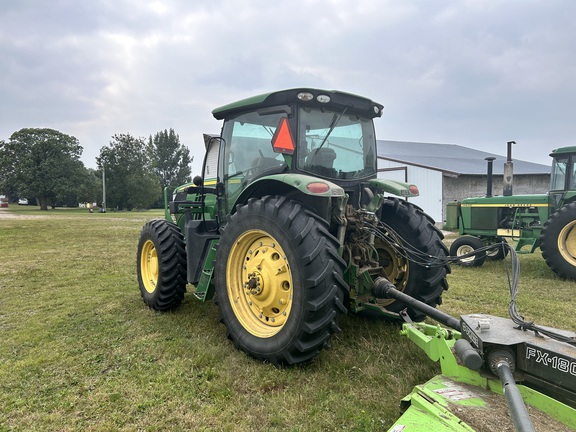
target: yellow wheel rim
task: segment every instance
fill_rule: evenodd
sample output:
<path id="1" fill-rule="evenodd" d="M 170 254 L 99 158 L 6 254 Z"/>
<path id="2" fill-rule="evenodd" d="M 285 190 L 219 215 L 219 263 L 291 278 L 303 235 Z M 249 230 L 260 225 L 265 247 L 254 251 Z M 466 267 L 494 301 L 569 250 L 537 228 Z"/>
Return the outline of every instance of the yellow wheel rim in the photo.
<path id="1" fill-rule="evenodd" d="M 291 310 L 293 298 L 293 281 L 288 260 L 282 248 L 275 239 L 262 230 L 249 230 L 239 237 L 229 253 L 226 272 L 227 290 L 231 305 L 236 317 L 244 328 L 253 335 L 260 338 L 267 338 L 276 335 L 283 327 L 287 321 Z"/>
<path id="2" fill-rule="evenodd" d="M 573 228 L 576 226 L 576 221 L 572 221 L 565 226 L 560 232 L 558 239 L 558 248 L 560 253 L 565 260 L 573 266 L 576 266 L 576 229 Z"/>
<path id="3" fill-rule="evenodd" d="M 399 291 L 404 291 L 408 281 L 409 275 L 409 264 L 408 260 L 399 254 L 386 242 L 377 242 L 377 248 L 379 259 L 379 263 L 384 269 L 388 279 Z M 379 300 L 378 303 L 382 305 L 387 305 L 393 303 L 395 300 Z"/>
<path id="4" fill-rule="evenodd" d="M 143 285 L 147 292 L 152 293 L 155 291 L 157 285 L 159 269 L 158 262 L 158 257 L 156 249 L 152 241 L 148 240 L 143 244 L 140 260 L 140 268 Z"/>

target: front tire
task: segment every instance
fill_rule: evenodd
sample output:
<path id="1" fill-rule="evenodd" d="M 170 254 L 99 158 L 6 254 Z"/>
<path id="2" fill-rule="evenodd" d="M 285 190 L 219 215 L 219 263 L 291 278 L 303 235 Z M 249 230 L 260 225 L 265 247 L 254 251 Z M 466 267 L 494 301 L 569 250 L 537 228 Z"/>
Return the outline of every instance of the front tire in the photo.
<path id="1" fill-rule="evenodd" d="M 144 303 L 154 310 L 164 311 L 174 309 L 180 305 L 186 290 L 186 254 L 183 236 L 175 224 L 165 220 L 154 220 L 145 224 L 141 232 L 138 243 L 137 262 L 137 275 L 140 290 Z"/>
<path id="2" fill-rule="evenodd" d="M 476 250 L 481 248 L 484 246 L 482 242 L 479 238 L 465 235 L 455 239 L 450 248 L 450 255 L 458 258 L 461 256 L 469 254 Z M 457 264 L 458 264 L 464 267 L 481 267 L 486 258 L 486 251 L 480 251 L 473 255 L 462 259 L 458 259 Z"/>
<path id="3" fill-rule="evenodd" d="M 486 258 L 493 261 L 500 261 L 506 258 L 508 251 L 507 242 L 505 238 L 501 237 L 496 237 L 495 241 L 494 243 L 498 245 L 493 248 L 486 251 Z"/>
<path id="4" fill-rule="evenodd" d="M 396 250 L 385 242 L 379 240 L 376 244 L 380 263 L 384 268 L 390 282 L 395 285 L 397 289 L 433 307 L 442 303 L 442 293 L 449 288 L 446 277 L 450 272 L 450 268 L 445 259 L 448 253 L 446 246 L 442 243 L 443 235 L 436 227 L 432 218 L 426 214 L 417 206 L 405 201 L 394 198 L 387 198 L 382 205 L 379 216 L 380 221 L 391 228 L 400 237 L 399 243 L 406 243 L 424 254 L 437 259 L 435 265 L 425 265 L 422 258 L 417 258 L 406 250 Z M 402 311 L 406 307 L 402 302 L 395 301 L 385 306 L 389 310 L 396 312 Z M 409 309 L 409 315 L 415 320 L 419 321 L 424 320 L 426 316 L 420 312 Z"/>
<path id="5" fill-rule="evenodd" d="M 543 257 L 550 268 L 559 276 L 568 279 L 576 279 L 576 203 L 572 202 L 562 207 L 552 215 L 544 225 L 541 235 L 541 241 L 540 246 Z"/>
<path id="6" fill-rule="evenodd" d="M 284 198 L 267 196 L 261 199 L 250 199 L 247 204 L 238 206 L 235 213 L 229 216 L 218 246 L 215 272 L 216 276 L 216 301 L 220 310 L 220 321 L 225 325 L 227 335 L 239 349 L 260 360 L 265 360 L 277 365 L 302 363 L 313 358 L 327 345 L 332 334 L 339 331 L 338 320 L 346 311 L 343 301 L 347 294 L 347 288 L 342 277 L 345 264 L 338 254 L 338 242 L 328 231 L 328 225 L 324 221 L 295 202 Z"/>

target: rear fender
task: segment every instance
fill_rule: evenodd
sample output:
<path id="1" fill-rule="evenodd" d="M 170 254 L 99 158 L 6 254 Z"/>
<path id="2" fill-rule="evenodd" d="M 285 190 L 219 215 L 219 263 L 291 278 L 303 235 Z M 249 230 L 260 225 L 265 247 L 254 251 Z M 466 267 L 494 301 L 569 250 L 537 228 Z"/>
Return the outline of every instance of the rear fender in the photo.
<path id="1" fill-rule="evenodd" d="M 388 193 L 396 195 L 402 197 L 415 197 L 419 195 L 417 186 L 414 184 L 392 180 L 386 179 L 371 179 L 368 184 L 373 188 Z"/>
<path id="2" fill-rule="evenodd" d="M 333 220 L 333 211 L 343 215 L 348 196 L 341 187 L 329 181 L 315 177 L 299 174 L 277 174 L 262 177 L 252 182 L 238 197 L 231 208 L 230 213 L 235 213 L 237 205 L 244 205 L 252 198 L 261 198 L 268 195 L 282 196 L 298 202 L 305 208 L 311 211 L 329 223 Z M 333 235 L 337 236 L 335 229 Z"/>
<path id="3" fill-rule="evenodd" d="M 330 202 L 331 198 L 342 199 L 346 196 L 343 188 L 329 181 L 315 177 L 301 174 L 291 174 L 277 174 L 261 177 L 250 184 L 239 196 L 234 204 L 233 209 L 238 204 L 243 204 L 247 202 L 249 198 L 256 197 L 261 197 L 267 195 L 303 195 L 312 198 L 325 198 L 321 201 Z"/>
<path id="4" fill-rule="evenodd" d="M 339 198 L 344 196 L 344 190 L 339 186 L 329 181 L 315 177 L 302 174 L 296 174 L 290 173 L 288 174 L 277 174 L 263 177 L 255 181 L 254 184 L 271 180 L 278 181 L 298 190 L 303 194 L 330 198 L 335 197 Z"/>

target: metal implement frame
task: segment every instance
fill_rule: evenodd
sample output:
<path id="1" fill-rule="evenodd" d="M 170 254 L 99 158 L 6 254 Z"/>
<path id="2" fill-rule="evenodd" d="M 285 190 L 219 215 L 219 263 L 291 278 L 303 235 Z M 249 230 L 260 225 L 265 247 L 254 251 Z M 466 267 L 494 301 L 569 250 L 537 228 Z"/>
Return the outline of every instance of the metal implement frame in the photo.
<path id="1" fill-rule="evenodd" d="M 469 431 L 474 430 L 451 411 L 450 407 L 476 406 L 481 407 L 485 404 L 481 397 L 469 397 L 459 400 L 444 397 L 452 391 L 449 383 L 459 384 L 475 386 L 479 391 L 481 396 L 483 388 L 500 395 L 505 393 L 498 377 L 481 371 L 474 371 L 460 364 L 453 351 L 456 341 L 462 338 L 461 332 L 443 328 L 439 326 L 422 323 L 405 323 L 400 334 L 407 337 L 425 352 L 430 359 L 440 363 L 441 374 L 433 378 L 424 385 L 416 386 L 412 392 L 402 400 L 402 405 L 408 408 L 389 430 L 395 432 L 403 430 L 422 431 L 436 430 Z M 517 385 L 519 392 L 524 402 L 538 409 L 572 429 L 576 429 L 576 409 L 531 388 L 521 385 Z"/>

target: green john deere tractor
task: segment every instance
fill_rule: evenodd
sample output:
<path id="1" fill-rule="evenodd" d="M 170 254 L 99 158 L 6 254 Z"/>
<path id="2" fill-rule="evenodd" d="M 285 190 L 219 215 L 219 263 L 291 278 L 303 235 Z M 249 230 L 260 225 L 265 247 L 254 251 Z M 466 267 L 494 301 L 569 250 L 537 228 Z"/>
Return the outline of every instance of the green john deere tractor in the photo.
<path id="1" fill-rule="evenodd" d="M 516 241 L 515 250 L 519 253 L 532 253 L 539 247 L 548 266 L 561 277 L 569 279 L 576 279 L 576 212 L 576 147 L 565 147 L 554 150 L 550 155 L 553 159 L 550 191 L 546 194 L 512 195 L 512 176 L 511 141 L 508 145 L 508 157 L 504 169 L 504 190 L 502 196 L 491 196 L 492 158 L 488 158 L 488 189 L 485 197 L 469 198 L 448 205 L 446 229 L 459 229 L 460 236 L 451 244 L 450 255 L 462 258 L 457 262 L 464 266 L 481 266 L 486 259 L 504 259 L 507 249 L 501 246 L 508 239 Z M 499 244 L 499 247 L 489 248 L 490 244 Z"/>
<path id="2" fill-rule="evenodd" d="M 348 311 L 375 314 L 398 320 L 406 307 L 402 302 L 386 298 L 375 287 L 374 280 L 383 278 L 400 291 L 433 307 L 440 304 L 443 291 L 447 289 L 446 275 L 450 272 L 442 234 L 422 210 L 404 199 L 419 194 L 415 185 L 377 178 L 377 151 L 373 119 L 381 116 L 383 106 L 363 97 L 343 92 L 301 88 L 274 92 L 253 97 L 215 109 L 212 115 L 223 122 L 221 136 L 205 136 L 206 151 L 202 176 L 174 190 L 172 196 L 165 191 L 165 219 L 148 222 L 140 234 L 137 256 L 137 271 L 140 291 L 146 305 L 156 310 L 169 310 L 181 305 L 188 283 L 193 286 L 192 293 L 200 302 L 214 298 L 227 334 L 237 347 L 253 357 L 277 364 L 294 364 L 307 361 L 316 356 L 338 329 L 339 317 Z M 408 307 L 408 314 L 415 320 L 425 319 L 422 313 Z"/>

